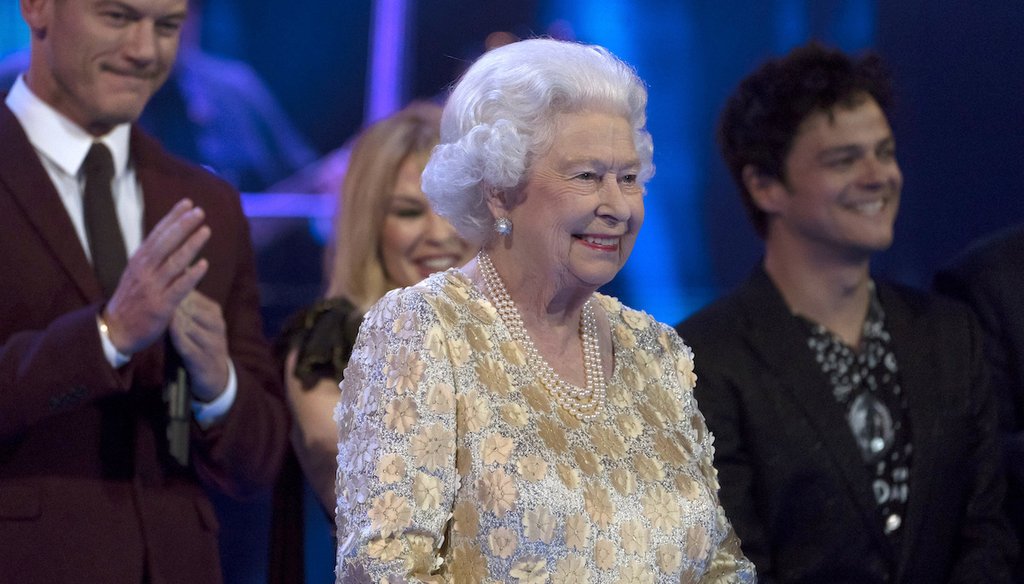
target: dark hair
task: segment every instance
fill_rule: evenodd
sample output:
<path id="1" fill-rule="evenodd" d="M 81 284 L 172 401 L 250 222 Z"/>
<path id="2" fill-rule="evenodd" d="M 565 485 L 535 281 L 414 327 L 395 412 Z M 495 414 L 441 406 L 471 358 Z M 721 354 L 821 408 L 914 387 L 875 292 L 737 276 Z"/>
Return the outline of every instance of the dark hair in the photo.
<path id="1" fill-rule="evenodd" d="M 725 105 L 719 121 L 718 140 L 724 159 L 740 190 L 745 207 L 758 234 L 763 238 L 767 228 L 767 215 L 755 205 L 743 181 L 743 169 L 750 164 L 761 174 L 785 180 L 785 161 L 801 123 L 811 115 L 820 112 L 831 112 L 835 106 L 852 107 L 859 105 L 870 95 L 887 114 L 892 98 L 891 77 L 881 58 L 872 52 L 855 59 L 837 50 L 813 42 L 797 48 L 781 58 L 769 60 L 742 80 Z"/>

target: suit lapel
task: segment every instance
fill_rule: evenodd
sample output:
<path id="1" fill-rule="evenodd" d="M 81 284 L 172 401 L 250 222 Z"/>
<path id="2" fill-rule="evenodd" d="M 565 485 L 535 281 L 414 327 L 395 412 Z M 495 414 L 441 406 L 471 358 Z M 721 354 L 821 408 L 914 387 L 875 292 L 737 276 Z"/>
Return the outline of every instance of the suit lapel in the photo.
<path id="1" fill-rule="evenodd" d="M 144 202 L 143 224 L 144 232 L 147 236 L 159 221 L 166 215 L 177 201 L 185 197 L 188 193 L 175 193 L 174 179 L 166 174 L 160 164 L 160 150 L 158 144 L 135 126 L 133 125 L 130 144 L 131 158 L 135 167 L 137 179 L 141 185 Z"/>
<path id="2" fill-rule="evenodd" d="M 868 474 L 842 409 L 833 396 L 826 377 L 813 358 L 807 343 L 807 332 L 797 319 L 793 317 L 783 298 L 762 268 L 758 268 L 755 273 L 740 290 L 739 298 L 748 330 L 747 338 L 754 352 L 763 362 L 766 379 L 765 387 L 777 387 L 788 394 L 796 412 L 801 413 L 818 437 L 834 463 L 833 468 L 847 488 L 847 495 L 854 500 L 870 532 L 875 535 L 882 549 L 890 549 L 889 542 L 885 539 L 871 488 L 871 478 Z"/>
<path id="3" fill-rule="evenodd" d="M 890 332 L 899 371 L 900 384 L 906 396 L 914 454 L 910 471 L 910 492 L 906 517 L 901 565 L 906 565 L 906 560 L 914 548 L 914 540 L 920 535 L 915 528 L 920 525 L 925 513 L 935 513 L 934 509 L 926 508 L 931 495 L 928 491 L 935 483 L 934 456 L 942 450 L 942 445 L 938 442 L 940 434 L 938 411 L 930 397 L 937 393 L 920 389 L 938 387 L 942 381 L 935 378 L 935 368 L 929 364 L 935 359 L 933 342 L 920 340 L 922 329 L 916 322 L 918 317 L 915 310 L 891 287 L 879 285 L 879 297 L 886 315 L 886 326 Z"/>
<path id="4" fill-rule="evenodd" d="M 3 105 L 0 109 L 0 144 L 4 145 L 5 155 L 0 158 L 0 179 L 41 237 L 54 259 L 64 270 L 87 302 L 95 302 L 103 299 L 101 289 L 66 210 L 53 184 L 19 123 L 7 106 Z"/>
<path id="5" fill-rule="evenodd" d="M 201 193 L 195 191 L 196 184 L 180 174 L 181 165 L 174 163 L 172 158 L 156 140 L 137 127 L 133 125 L 130 146 L 131 155 L 135 165 L 137 179 L 141 185 L 144 201 L 143 226 L 144 232 L 147 236 L 162 218 L 182 199 L 189 198 L 198 206 L 211 203 L 209 197 L 202 197 Z M 215 281 L 225 285 L 223 273 L 215 273 L 211 270 L 197 286 L 198 290 L 211 297 L 217 297 L 212 290 L 216 289 Z M 202 258 L 210 259 L 211 250 L 222 235 L 214 229 L 210 240 L 198 254 L 195 261 Z M 213 204 L 203 208 L 208 214 L 216 212 L 217 208 Z M 210 224 L 209 214 L 206 223 Z"/>

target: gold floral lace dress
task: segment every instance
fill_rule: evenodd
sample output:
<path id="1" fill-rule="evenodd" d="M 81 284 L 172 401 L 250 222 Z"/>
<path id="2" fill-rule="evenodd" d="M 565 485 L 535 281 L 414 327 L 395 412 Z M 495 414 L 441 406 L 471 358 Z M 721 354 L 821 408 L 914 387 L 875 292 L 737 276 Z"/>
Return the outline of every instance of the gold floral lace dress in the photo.
<path id="1" fill-rule="evenodd" d="M 753 582 L 756 576 L 719 504 L 711 438 L 691 392 L 695 381 L 690 351 L 671 329 L 609 297 L 597 295 L 611 323 L 615 363 L 603 416 L 584 424 L 556 405 L 526 364 L 523 348 L 513 340 L 491 304 L 460 271 L 452 270 L 432 276 L 416 286 L 390 292 L 367 313 L 342 384 L 336 413 L 340 435 L 337 489 L 338 583 L 413 582 L 575 584 L 682 582 Z"/>

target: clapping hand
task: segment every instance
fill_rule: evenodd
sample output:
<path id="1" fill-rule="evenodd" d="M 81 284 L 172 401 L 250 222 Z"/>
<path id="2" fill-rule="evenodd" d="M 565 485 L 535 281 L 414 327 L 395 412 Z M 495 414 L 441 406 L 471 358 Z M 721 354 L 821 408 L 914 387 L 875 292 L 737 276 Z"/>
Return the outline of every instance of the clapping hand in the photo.
<path id="1" fill-rule="evenodd" d="M 205 213 L 188 199 L 181 200 L 164 216 L 131 257 L 102 316 L 108 327 L 110 339 L 117 350 L 130 355 L 147 348 L 164 334 L 182 301 L 193 291 L 208 269 L 208 262 L 203 259 L 193 263 L 199 251 L 210 237 L 210 228 L 203 224 Z"/>
<path id="2" fill-rule="evenodd" d="M 226 335 L 226 327 L 221 308 L 216 302 L 199 292 L 192 290 L 179 305 L 170 323 L 170 333 L 172 342 L 180 355 L 191 379 L 191 390 L 194 397 L 200 401 L 207 402 L 211 401 L 221 394 L 227 385 L 228 377 L 228 353 Z"/>

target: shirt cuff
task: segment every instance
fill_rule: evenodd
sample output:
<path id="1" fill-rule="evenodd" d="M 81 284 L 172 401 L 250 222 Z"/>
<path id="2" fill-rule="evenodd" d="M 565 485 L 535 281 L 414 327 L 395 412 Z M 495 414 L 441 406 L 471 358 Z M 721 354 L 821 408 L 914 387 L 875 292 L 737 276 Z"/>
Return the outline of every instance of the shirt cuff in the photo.
<path id="1" fill-rule="evenodd" d="M 198 424 L 204 430 L 223 418 L 228 412 L 234 403 L 237 393 L 237 379 L 235 369 L 231 360 L 228 360 L 229 378 L 225 390 L 216 398 L 209 402 L 201 402 L 194 399 L 191 400 L 191 409 Z"/>
<path id="2" fill-rule="evenodd" d="M 108 326 L 100 315 L 97 315 L 96 319 L 102 347 L 106 359 L 114 369 L 118 369 L 128 363 L 131 359 L 131 355 L 121 353 L 114 345 L 110 339 Z"/>

